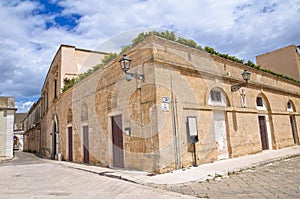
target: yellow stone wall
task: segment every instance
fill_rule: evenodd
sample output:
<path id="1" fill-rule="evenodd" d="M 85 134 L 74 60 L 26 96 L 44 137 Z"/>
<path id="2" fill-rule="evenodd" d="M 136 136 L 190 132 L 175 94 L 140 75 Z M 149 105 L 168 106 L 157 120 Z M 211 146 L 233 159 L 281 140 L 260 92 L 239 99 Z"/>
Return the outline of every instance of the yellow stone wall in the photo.
<path id="1" fill-rule="evenodd" d="M 67 161 L 68 153 L 68 142 L 67 127 L 73 125 L 73 162 L 83 162 L 83 144 L 82 125 L 89 125 L 89 131 L 90 163 L 105 166 L 113 166 L 112 137 L 112 116 L 122 115 L 123 144 L 124 152 L 124 168 L 142 170 L 153 172 L 165 172 L 176 168 L 187 167 L 193 165 L 193 146 L 190 141 L 187 131 L 187 116 L 197 116 L 197 122 L 199 141 L 196 145 L 197 160 L 198 164 L 213 162 L 218 159 L 218 145 L 216 141 L 214 130 L 214 112 L 224 112 L 225 116 L 227 145 L 229 158 L 262 152 L 258 115 L 265 115 L 269 118 L 272 150 L 294 145 L 289 117 L 293 114 L 296 118 L 298 137 L 300 132 L 299 126 L 300 122 L 300 93 L 299 84 L 289 82 L 268 74 L 225 59 L 210 55 L 204 52 L 156 37 L 149 37 L 126 53 L 132 60 L 130 72 L 145 73 L 145 82 L 134 80 L 126 81 L 124 73 L 120 68 L 119 63 L 120 56 L 106 66 L 97 71 L 77 84 L 54 101 L 49 101 L 50 105 L 43 117 L 41 123 L 43 136 L 42 143 L 45 155 L 50 156 L 52 144 L 51 136 L 53 123 L 53 115 L 57 115 L 59 123 L 59 153 L 63 154 L 63 159 Z M 241 74 L 245 68 L 252 73 L 248 86 L 243 88 L 246 92 L 247 108 L 242 108 L 240 91 L 231 92 L 231 86 L 242 83 Z M 209 104 L 210 90 L 216 88 L 221 90 L 227 102 L 223 107 Z M 267 100 L 268 110 L 256 110 L 256 98 L 260 94 Z M 294 112 L 287 112 L 287 101 L 292 101 L 295 108 Z M 162 108 L 162 97 L 167 97 L 172 101 Z M 87 107 L 88 119 L 82 120 L 85 107 Z M 72 112 L 72 122 L 68 123 L 68 112 Z M 130 129 L 130 134 L 126 134 L 125 129 Z"/>

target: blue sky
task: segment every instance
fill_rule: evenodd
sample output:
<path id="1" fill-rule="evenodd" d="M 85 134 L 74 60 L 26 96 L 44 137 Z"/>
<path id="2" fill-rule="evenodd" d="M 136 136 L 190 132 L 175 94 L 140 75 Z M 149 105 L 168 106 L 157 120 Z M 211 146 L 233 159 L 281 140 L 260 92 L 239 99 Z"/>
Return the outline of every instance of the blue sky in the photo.
<path id="1" fill-rule="evenodd" d="M 229 0 L 225 1 L 207 0 L 160 0 L 105 0 L 1 0 L 0 5 L 0 39 L 0 96 L 15 96 L 18 112 L 24 112 L 39 98 L 42 85 L 54 55 L 61 44 L 73 45 L 79 48 L 95 50 L 114 50 L 130 41 L 138 32 L 152 28 L 159 29 L 168 29 L 195 41 L 202 46 L 209 46 L 215 48 L 218 52 L 230 54 L 242 59 L 255 61 L 255 56 L 287 45 L 300 44 L 300 0 Z M 120 46 L 112 46 L 110 41 L 112 37 L 116 41 Z"/>

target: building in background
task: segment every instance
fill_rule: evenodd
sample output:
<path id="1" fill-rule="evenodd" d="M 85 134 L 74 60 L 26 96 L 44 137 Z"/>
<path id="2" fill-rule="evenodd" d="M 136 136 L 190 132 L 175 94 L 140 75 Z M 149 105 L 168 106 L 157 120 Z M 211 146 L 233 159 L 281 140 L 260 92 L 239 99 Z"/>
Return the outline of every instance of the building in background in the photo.
<path id="1" fill-rule="evenodd" d="M 15 105 L 15 101 L 14 97 L 2 97 L 1 95 L 0 100 L 0 160 L 13 158 L 13 146 L 14 126 L 14 115 L 16 110 Z"/>
<path id="2" fill-rule="evenodd" d="M 71 79 L 78 77 L 78 75 L 85 72 L 102 61 L 106 53 L 76 48 L 75 46 L 61 45 L 55 55 L 43 84 L 40 98 L 29 110 L 24 122 L 25 127 L 24 142 L 24 151 L 34 152 L 38 152 L 44 155 L 52 157 L 54 160 L 58 155 L 58 130 L 59 126 L 58 121 L 58 115 L 51 111 L 60 100 L 62 94 L 62 90 L 64 86 L 64 79 L 67 78 Z M 51 118 L 50 123 L 45 118 Z"/>
<path id="3" fill-rule="evenodd" d="M 260 55 L 256 56 L 256 61 L 258 66 L 259 64 L 261 67 L 269 69 L 277 73 L 283 74 L 296 80 L 300 81 L 300 46 L 292 45 L 291 45 Z"/>
<path id="4" fill-rule="evenodd" d="M 23 151 L 23 147 L 24 143 L 23 144 L 24 128 L 24 120 L 27 114 L 28 113 L 15 113 L 14 122 L 14 135 L 13 139 L 14 139 L 13 149 L 16 150 Z"/>

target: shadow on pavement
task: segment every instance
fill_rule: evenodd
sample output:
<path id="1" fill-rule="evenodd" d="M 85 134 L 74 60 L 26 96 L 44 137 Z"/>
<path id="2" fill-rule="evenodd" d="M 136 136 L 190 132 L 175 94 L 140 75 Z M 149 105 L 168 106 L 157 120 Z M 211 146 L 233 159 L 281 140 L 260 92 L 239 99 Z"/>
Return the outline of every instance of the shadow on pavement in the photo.
<path id="1" fill-rule="evenodd" d="M 10 160 L 4 160 L 0 162 L 0 166 L 16 165 L 33 164 L 42 163 L 44 162 L 38 154 L 34 153 L 24 152 L 18 151 L 14 151 L 14 158 Z"/>

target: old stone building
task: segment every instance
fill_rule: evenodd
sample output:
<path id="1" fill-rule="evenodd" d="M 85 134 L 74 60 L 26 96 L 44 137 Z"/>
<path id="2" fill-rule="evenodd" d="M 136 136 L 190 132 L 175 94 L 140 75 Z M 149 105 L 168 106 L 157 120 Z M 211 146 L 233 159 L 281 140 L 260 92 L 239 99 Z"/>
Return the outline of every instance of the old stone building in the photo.
<path id="1" fill-rule="evenodd" d="M 28 113 L 15 113 L 14 118 L 14 143 L 13 147 L 15 151 L 16 150 L 23 151 L 24 141 L 23 143 L 24 129 L 24 120 L 27 114 Z"/>
<path id="2" fill-rule="evenodd" d="M 13 157 L 13 141 L 14 115 L 16 110 L 14 101 L 14 97 L 2 97 L 1 95 L 0 100 L 0 160 L 5 159 L 9 159 Z"/>
<path id="3" fill-rule="evenodd" d="M 256 56 L 256 63 L 264 68 L 267 68 L 278 73 L 286 75 L 300 81 L 300 46 L 292 45 L 290 45 L 264 54 Z"/>
<path id="4" fill-rule="evenodd" d="M 56 103 L 60 100 L 62 89 L 64 85 L 64 78 L 71 78 L 75 77 L 101 62 L 102 58 L 107 54 L 105 53 L 97 52 L 89 50 L 79 49 L 74 46 L 65 45 L 61 45 L 58 50 L 52 62 L 43 85 L 40 99 L 30 109 L 25 119 L 25 142 L 24 151 L 39 152 L 45 155 L 53 158 L 57 158 L 59 140 L 57 135 L 58 131 L 58 116 L 56 112 Z M 50 136 L 52 140 L 48 140 Z M 65 111 L 64 109 L 60 111 Z"/>
<path id="5" fill-rule="evenodd" d="M 155 36 L 150 36 L 126 52 L 131 61 L 130 68 L 126 76 L 120 65 L 121 55 L 63 93 L 58 92 L 62 85 L 61 76 L 64 66 L 69 66 L 68 62 L 63 60 L 63 53 L 56 55 L 52 63 L 43 87 L 41 99 L 37 103 L 36 107 L 40 107 L 40 147 L 39 152 L 46 156 L 63 160 L 161 173 L 178 168 L 187 167 L 195 164 L 195 159 L 198 164 L 207 163 L 223 159 L 237 157 L 261 152 L 265 150 L 274 150 L 299 144 L 300 102 L 300 93 L 299 84 L 275 76 L 270 74 L 226 59 Z M 246 85 L 241 75 L 245 69 L 251 72 L 251 78 Z M 231 86 L 245 85 L 236 91 Z"/>

